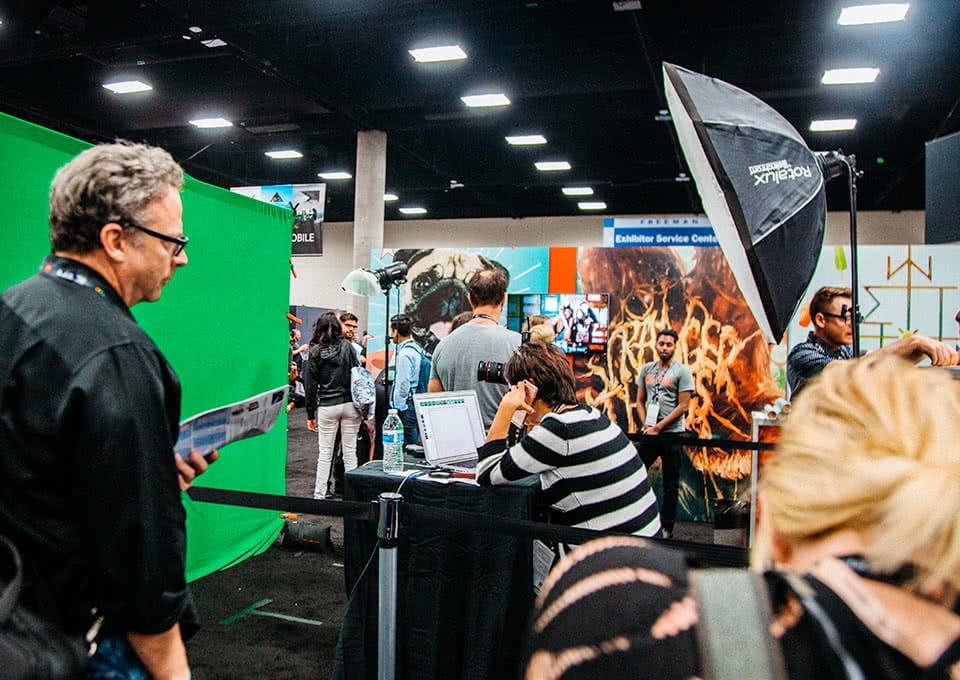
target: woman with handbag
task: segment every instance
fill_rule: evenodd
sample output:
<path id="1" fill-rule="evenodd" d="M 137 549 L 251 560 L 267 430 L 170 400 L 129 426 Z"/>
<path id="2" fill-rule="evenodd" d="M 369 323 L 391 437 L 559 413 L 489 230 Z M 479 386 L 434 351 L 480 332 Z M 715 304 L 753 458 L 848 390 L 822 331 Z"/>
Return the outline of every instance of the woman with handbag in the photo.
<path id="1" fill-rule="evenodd" d="M 353 346 L 343 335 L 341 324 L 336 314 L 329 312 L 321 315 L 317 321 L 311 341 L 307 369 L 308 374 L 306 407 L 309 427 L 318 431 L 318 458 L 314 498 L 323 499 L 326 495 L 337 432 L 340 429 L 345 472 L 357 467 L 356 445 L 361 418 L 353 403 L 351 393 L 351 369 L 361 364 Z"/>

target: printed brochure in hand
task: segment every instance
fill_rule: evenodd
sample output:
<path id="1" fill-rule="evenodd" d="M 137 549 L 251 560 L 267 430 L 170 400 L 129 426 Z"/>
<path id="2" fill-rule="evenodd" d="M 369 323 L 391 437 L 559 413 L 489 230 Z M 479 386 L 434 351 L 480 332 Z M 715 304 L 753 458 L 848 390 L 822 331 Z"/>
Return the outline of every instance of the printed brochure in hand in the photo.
<path id="1" fill-rule="evenodd" d="M 209 410 L 193 416 L 180 424 L 179 435 L 174 451 L 178 456 L 185 457 L 193 450 L 197 450 L 204 456 L 232 442 L 266 433 L 271 429 L 276 419 L 286 402 L 287 386 L 282 386 L 254 396 L 242 401 Z"/>

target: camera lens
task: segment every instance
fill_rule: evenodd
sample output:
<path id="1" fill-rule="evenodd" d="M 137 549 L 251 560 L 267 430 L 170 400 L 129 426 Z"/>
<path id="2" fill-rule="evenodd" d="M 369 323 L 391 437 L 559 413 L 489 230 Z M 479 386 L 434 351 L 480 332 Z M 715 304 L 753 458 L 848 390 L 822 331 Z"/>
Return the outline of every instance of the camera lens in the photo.
<path id="1" fill-rule="evenodd" d="M 477 369 L 477 381 L 500 384 L 508 384 L 504 372 L 504 363 L 491 361 L 479 361 Z"/>

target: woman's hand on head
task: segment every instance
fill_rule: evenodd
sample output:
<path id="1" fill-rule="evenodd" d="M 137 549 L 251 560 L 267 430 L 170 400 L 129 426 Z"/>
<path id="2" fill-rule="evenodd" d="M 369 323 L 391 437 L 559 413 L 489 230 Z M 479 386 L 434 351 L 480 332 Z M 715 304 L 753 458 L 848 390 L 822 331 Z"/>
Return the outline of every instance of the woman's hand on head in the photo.
<path id="1" fill-rule="evenodd" d="M 518 410 L 522 410 L 530 413 L 534 412 L 533 406 L 527 403 L 527 390 L 524 384 L 526 381 L 520 383 L 512 386 L 510 390 L 503 397 L 500 404 L 500 409 L 509 408 L 511 412 Z"/>

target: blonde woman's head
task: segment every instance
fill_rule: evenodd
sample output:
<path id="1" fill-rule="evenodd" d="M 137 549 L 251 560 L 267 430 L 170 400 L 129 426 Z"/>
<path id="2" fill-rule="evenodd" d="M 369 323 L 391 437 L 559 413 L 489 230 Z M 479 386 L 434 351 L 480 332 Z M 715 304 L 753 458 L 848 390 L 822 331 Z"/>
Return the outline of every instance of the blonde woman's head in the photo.
<path id="1" fill-rule="evenodd" d="M 916 564 L 930 580 L 960 587 L 960 389 L 945 371 L 918 368 L 890 356 L 869 356 L 857 361 L 834 361 L 796 398 L 776 452 L 761 474 L 762 510 L 767 526 L 762 526 L 754 562 L 765 557 L 771 533 L 794 543 L 816 540 L 848 528 L 865 537 L 864 556 L 876 570 L 891 572 L 906 564 Z"/>

